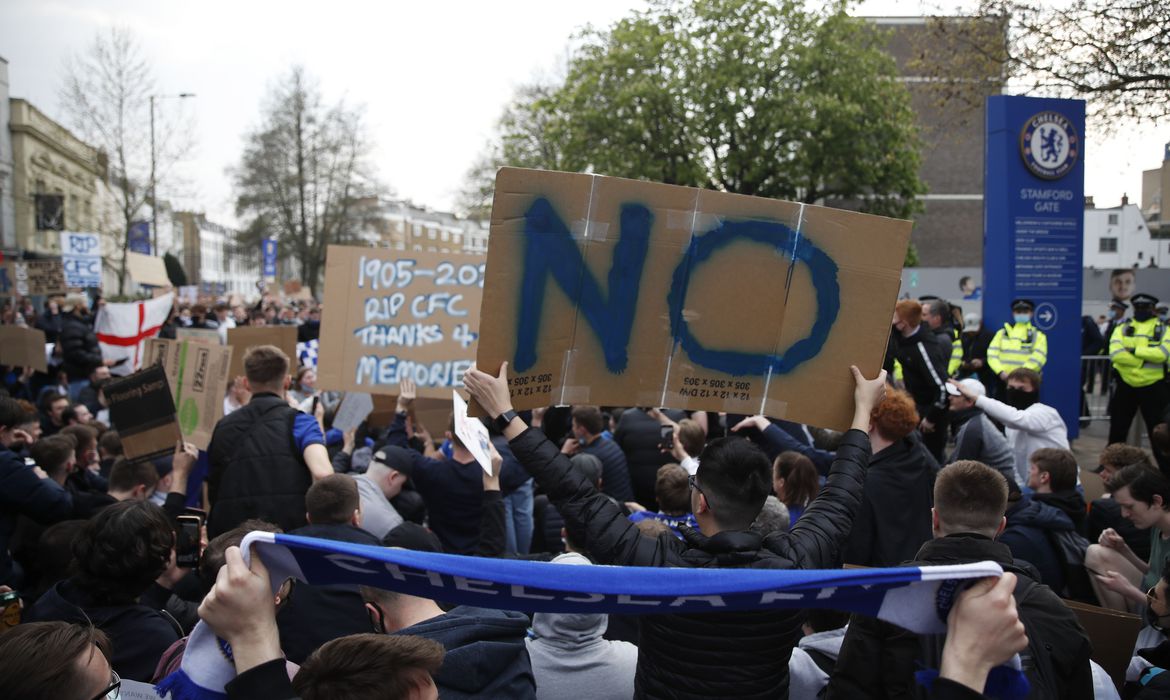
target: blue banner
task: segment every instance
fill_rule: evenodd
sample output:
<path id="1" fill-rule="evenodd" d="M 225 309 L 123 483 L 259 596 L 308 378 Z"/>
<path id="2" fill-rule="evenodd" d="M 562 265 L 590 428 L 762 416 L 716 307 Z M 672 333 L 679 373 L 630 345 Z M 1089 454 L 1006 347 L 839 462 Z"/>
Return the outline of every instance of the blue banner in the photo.
<path id="1" fill-rule="evenodd" d="M 1026 297 L 1036 303 L 1032 324 L 1047 335 L 1048 358 L 1043 373 L 1041 400 L 1059 410 L 1067 426 L 1070 440 L 1079 433 L 1084 189 L 1084 134 L 1085 106 L 1083 101 L 996 95 L 988 98 L 985 170 L 984 292 L 983 325 L 994 333 L 1011 320 L 1011 300 Z"/>
<path id="2" fill-rule="evenodd" d="M 147 221 L 137 221 L 132 223 L 129 229 L 128 242 L 130 251 L 146 255 L 153 255 L 151 240 L 151 224 Z"/>
<path id="3" fill-rule="evenodd" d="M 262 250 L 262 275 L 265 280 L 270 281 L 275 281 L 277 272 L 277 241 L 272 238 L 266 238 L 262 240 L 261 248 Z"/>
<path id="4" fill-rule="evenodd" d="M 274 586 L 291 577 L 313 585 L 347 584 L 369 586 L 448 602 L 484 607 L 538 612 L 648 614 L 791 608 L 827 608 L 861 613 L 886 620 L 921 634 L 943 632 L 950 603 L 961 581 L 1003 574 L 994 561 L 953 566 L 826 570 L 709 569 L 602 566 L 585 567 L 545 562 L 485 558 L 371 546 L 290 535 L 252 532 L 242 542 L 245 552 L 252 544 L 267 565 Z"/>

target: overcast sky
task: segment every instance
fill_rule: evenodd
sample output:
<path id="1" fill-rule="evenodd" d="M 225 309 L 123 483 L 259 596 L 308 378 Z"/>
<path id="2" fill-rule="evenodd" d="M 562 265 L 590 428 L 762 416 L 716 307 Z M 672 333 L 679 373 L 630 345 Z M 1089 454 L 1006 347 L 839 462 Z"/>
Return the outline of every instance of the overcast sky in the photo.
<path id="1" fill-rule="evenodd" d="M 133 29 L 155 69 L 158 93 L 194 92 L 195 100 L 161 102 L 160 109 L 188 111 L 195 126 L 195 151 L 182 168 L 183 191 L 159 191 L 181 207 L 204 211 L 214 220 L 234 225 L 231 187 L 224 170 L 237 162 L 244 134 L 257 124 L 261 102 L 270 84 L 298 62 L 320 81 L 327 97 L 364 105 L 381 177 L 399 195 L 436 208 L 451 209 L 466 171 L 492 133 L 495 120 L 516 86 L 553 71 L 563 60 L 569 36 L 587 23 L 604 27 L 643 3 L 639 0 L 587 0 L 583 2 L 524 0 L 417 2 L 320 0 L 202 0 L 195 2 L 144 0 L 0 0 L 0 55 L 9 61 L 11 96 L 26 98 L 53 117 L 60 117 L 58 98 L 65 57 L 88 46 L 96 33 L 114 24 Z M 1105 141 L 1090 131 L 1087 141 L 1086 193 L 1094 196 L 1098 206 L 1116 206 L 1123 192 L 1140 204 L 1140 171 L 1160 165 L 1163 143 L 1170 140 L 1170 126 L 1126 129 Z M 912 15 L 916 3 L 873 0 L 861 4 L 858 15 Z"/>

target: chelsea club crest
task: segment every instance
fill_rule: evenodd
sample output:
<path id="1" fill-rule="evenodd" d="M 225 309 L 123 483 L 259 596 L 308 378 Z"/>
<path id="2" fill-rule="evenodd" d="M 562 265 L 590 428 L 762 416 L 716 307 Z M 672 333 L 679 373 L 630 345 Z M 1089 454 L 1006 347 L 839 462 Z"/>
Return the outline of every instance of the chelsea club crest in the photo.
<path id="1" fill-rule="evenodd" d="M 1021 155 L 1028 170 L 1037 177 L 1050 180 L 1059 179 L 1068 173 L 1076 164 L 1080 149 L 1079 138 L 1071 122 L 1062 114 L 1052 111 L 1044 111 L 1036 114 L 1029 119 L 1022 130 L 1020 136 Z"/>

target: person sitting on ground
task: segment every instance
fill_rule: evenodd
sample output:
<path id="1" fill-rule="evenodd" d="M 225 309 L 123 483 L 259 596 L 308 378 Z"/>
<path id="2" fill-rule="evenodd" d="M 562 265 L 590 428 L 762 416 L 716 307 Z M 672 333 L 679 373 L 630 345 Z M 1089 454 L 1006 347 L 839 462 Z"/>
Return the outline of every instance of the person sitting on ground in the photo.
<path id="1" fill-rule="evenodd" d="M 1112 529 L 1118 533 L 1139 559 L 1145 561 L 1149 559 L 1150 551 L 1150 530 L 1137 528 L 1131 521 L 1123 517 L 1120 507 L 1110 494 L 1110 483 L 1119 471 L 1130 465 L 1144 465 L 1152 469 L 1157 468 L 1149 454 L 1140 448 L 1123 443 L 1115 443 L 1104 447 L 1098 459 L 1098 465 L 1094 472 L 1099 475 L 1104 483 L 1105 491 L 1102 497 L 1094 500 L 1090 503 L 1086 524 L 1086 537 L 1091 542 L 1097 542 L 1105 529 Z"/>
<path id="2" fill-rule="evenodd" d="M 874 453 L 866 476 L 862 508 L 854 522 L 843 552 L 843 561 L 850 564 L 875 567 L 896 565 L 912 558 L 922 545 L 931 539 L 930 506 L 935 476 L 940 468 L 915 431 L 920 421 L 913 398 L 905 392 L 891 390 L 874 409 L 869 434 Z"/>
<path id="3" fill-rule="evenodd" d="M 138 603 L 138 598 L 173 565 L 175 535 L 170 521 L 159 506 L 139 501 L 124 501 L 101 510 L 87 525 L 73 545 L 76 574 L 50 588 L 26 613 L 26 621 L 61 621 L 95 625 L 109 636 L 113 645 L 112 666 L 120 676 L 145 682 L 149 680 L 162 653 L 183 635 L 179 624 L 166 613 Z"/>
<path id="4" fill-rule="evenodd" d="M 438 700 L 439 694 L 434 678 L 444 663 L 445 651 L 442 644 L 416 636 L 363 633 L 339 638 L 324 645 L 307 659 L 293 679 L 293 688 L 302 700 L 333 700 L 340 697 L 349 700 L 380 700 L 384 698 L 401 698 L 405 700 Z"/>
<path id="5" fill-rule="evenodd" d="M 1091 644 L 1075 615 L 1053 591 L 1029 577 L 1030 568 L 1016 563 L 1007 546 L 994 540 L 1004 529 L 1009 484 L 998 471 L 977 462 L 959 462 L 943 469 L 936 480 L 931 518 L 934 538 L 921 548 L 911 566 L 958 564 L 991 560 L 1017 576 L 1013 594 L 1022 620 L 1028 631 L 1028 650 L 1033 663 L 1024 669 L 1037 696 L 1090 700 L 1093 696 L 1093 682 L 1089 657 Z M 943 639 L 918 636 L 883 621 L 861 615 L 853 615 L 827 693 L 828 698 L 866 699 L 915 697 L 916 671 L 937 664 L 938 648 L 943 646 L 944 677 L 946 653 Z"/>
<path id="6" fill-rule="evenodd" d="M 661 510 L 657 513 L 646 510 L 635 512 L 628 516 L 630 521 L 636 523 L 646 519 L 658 520 L 667 525 L 677 538 L 683 539 L 678 527 L 685 525 L 692 528 L 699 527 L 690 511 L 691 503 L 687 472 L 678 464 L 668 464 L 659 469 L 655 489 L 657 501 Z"/>
<path id="7" fill-rule="evenodd" d="M 28 700 L 60 700 L 66 698 L 108 698 L 119 689 L 120 679 L 111 666 L 111 643 L 106 634 L 89 624 L 73 624 L 65 622 L 33 622 L 19 625 L 0 635 L 0 687 L 6 697 Z"/>
<path id="8" fill-rule="evenodd" d="M 790 685 L 789 698 L 818 698 L 827 685 L 835 667 L 847 629 L 850 613 L 825 609 L 811 609 L 806 612 L 805 622 L 802 626 L 803 635 L 789 660 Z"/>
<path id="9" fill-rule="evenodd" d="M 587 688 L 589 696 L 601 698 L 628 698 L 634 696 L 634 679 L 638 656 L 638 648 L 629 642 L 604 640 L 609 616 L 603 614 L 589 614 L 541 613 L 534 613 L 532 624 L 533 636 L 526 640 L 539 700 L 577 700 L 582 694 L 582 689 Z M 554 558 L 553 563 L 587 565 L 592 563 L 586 556 L 576 551 L 572 539 L 566 536 L 569 551 Z"/>
<path id="10" fill-rule="evenodd" d="M 1083 496 L 1076 488 L 1079 468 L 1075 456 L 1071 451 L 1052 448 L 1042 448 L 1031 453 L 1027 486 L 1033 490 L 1032 499 L 1036 501 L 1056 508 L 1066 514 L 1072 522 L 1076 531 L 1083 535 L 1086 527 L 1087 509 Z"/>
<path id="11" fill-rule="evenodd" d="M 833 567 L 837 553 L 860 506 L 862 483 L 869 458 L 868 431 L 871 413 L 885 391 L 885 372 L 874 380 L 865 380 L 856 366 L 851 370 L 856 383 L 853 428 L 844 436 L 825 489 L 792 532 L 763 537 L 747 529 L 758 514 L 770 490 L 769 460 L 754 444 L 739 438 L 715 439 L 703 449 L 697 474 L 691 478 L 692 510 L 701 532 L 684 529 L 685 542 L 672 537 L 644 538 L 617 507 L 573 469 L 569 460 L 539 430 L 529 429 L 511 408 L 506 364 L 502 364 L 498 378 L 472 367 L 463 378 L 467 390 L 502 429 L 517 457 L 565 518 L 566 529 L 601 564 L 637 566 L 739 567 L 777 569 Z M 636 686 L 638 695 L 683 697 L 785 697 L 788 692 L 788 658 L 799 637 L 800 612 L 790 610 L 757 611 L 642 616 Z M 679 648 L 687 648 L 687 663 L 679 663 Z"/>
<path id="12" fill-rule="evenodd" d="M 1140 649 L 1135 652 L 1126 674 L 1125 697 L 1137 700 L 1163 700 L 1170 697 L 1170 668 L 1170 639 L 1155 646 Z M 1157 584 L 1146 592 L 1145 620 L 1152 629 L 1166 636 L 1170 629 L 1170 559 L 1162 566 Z"/>
<path id="13" fill-rule="evenodd" d="M 1026 485 L 1030 454 L 1041 447 L 1068 449 L 1067 428 L 1063 419 L 1055 408 L 1039 402 L 1041 375 L 1034 370 L 1021 367 L 1011 371 L 1007 378 L 1005 398 L 1002 402 L 977 393 L 969 385 L 965 386 L 953 380 L 949 383 L 992 419 L 1005 427 L 1005 433 L 1014 455 L 1016 482 L 1022 488 Z"/>
<path id="14" fill-rule="evenodd" d="M 568 455 L 576 454 L 578 451 L 598 457 L 603 464 L 603 484 L 606 493 L 621 502 L 632 502 L 634 497 L 630 482 L 630 473 L 625 454 L 616 442 L 601 437 L 606 427 L 600 410 L 593 406 L 576 406 L 572 412 L 572 438 L 567 439 L 562 447 L 562 451 Z"/>
<path id="15" fill-rule="evenodd" d="M 947 386 L 949 398 L 951 427 L 955 434 L 955 448 L 946 463 L 971 460 L 978 461 L 998 470 L 1008 478 L 1016 480 L 1014 454 L 1006 438 L 980 408 L 975 405 L 975 400 L 960 392 L 959 385 L 967 389 L 969 394 L 977 397 L 986 395 L 986 388 L 978 379 L 968 378 Z"/>
<path id="16" fill-rule="evenodd" d="M 1076 532 L 1073 523 L 1062 511 L 1025 496 L 1014 482 L 1010 482 L 1008 504 L 1005 514 L 1006 527 L 996 540 L 1008 546 L 1016 561 L 1024 561 L 1034 566 L 1040 575 L 1039 580 L 1058 594 L 1067 597 L 1065 568 L 1062 561 L 1062 552 L 1058 545 L 1057 537 Z M 1088 542 L 1083 541 L 1082 545 L 1087 548 Z"/>
<path id="17" fill-rule="evenodd" d="M 306 525 L 304 496 L 313 482 L 334 473 L 325 447 L 322 429 L 316 418 L 291 408 L 284 397 L 288 386 L 289 359 L 278 347 L 265 345 L 249 348 L 244 358 L 246 384 L 253 397 L 248 404 L 220 420 L 215 427 L 209 447 L 210 469 L 206 481 L 211 508 L 207 525 L 209 537 L 214 537 L 251 518 L 259 518 L 277 524 L 287 531 Z"/>
<path id="18" fill-rule="evenodd" d="M 785 451 L 776 458 L 773 467 L 773 491 L 778 498 L 787 508 L 790 520 L 790 526 L 794 526 L 800 517 L 819 492 L 821 487 L 819 477 L 815 467 L 809 458 L 795 451 Z"/>
<path id="19" fill-rule="evenodd" d="M 1137 612 L 1146 604 L 1145 592 L 1156 584 L 1164 563 L 1170 554 L 1170 480 L 1154 468 L 1139 464 L 1125 467 L 1111 479 L 1109 488 L 1124 517 L 1132 522 L 1137 528 L 1151 530 L 1149 559 L 1142 562 L 1115 530 L 1107 529 L 1102 532 L 1097 544 L 1091 545 L 1086 553 L 1085 567 L 1094 575 L 1090 577 L 1101 606 L 1116 610 Z"/>

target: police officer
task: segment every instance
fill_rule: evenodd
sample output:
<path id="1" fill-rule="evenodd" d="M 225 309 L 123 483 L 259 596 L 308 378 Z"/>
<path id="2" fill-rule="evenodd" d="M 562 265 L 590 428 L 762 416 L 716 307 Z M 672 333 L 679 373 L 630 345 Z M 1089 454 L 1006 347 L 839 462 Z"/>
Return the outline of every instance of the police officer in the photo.
<path id="1" fill-rule="evenodd" d="M 1170 336 L 1167 332 L 1167 324 L 1155 315 L 1158 299 L 1149 294 L 1139 293 L 1130 298 L 1133 309 L 1133 318 L 1122 323 L 1114 330 L 1109 343 L 1111 362 L 1118 378 L 1110 411 L 1111 420 L 1109 438 L 1109 443 L 1124 442 L 1136 412 L 1140 409 L 1148 429 L 1152 430 L 1163 418 L 1163 414 L 1170 400 L 1170 387 L 1163 381 L 1170 358 Z M 1167 466 L 1159 459 L 1160 466 L 1165 470 Z"/>
<path id="2" fill-rule="evenodd" d="M 1047 339 L 1045 334 L 1030 323 L 1036 305 L 1030 299 L 1017 299 L 1012 302 L 1013 320 L 997 331 L 988 348 L 987 357 L 987 365 L 1002 381 L 1006 381 L 1008 374 L 1021 366 L 1041 373 L 1047 361 Z"/>

